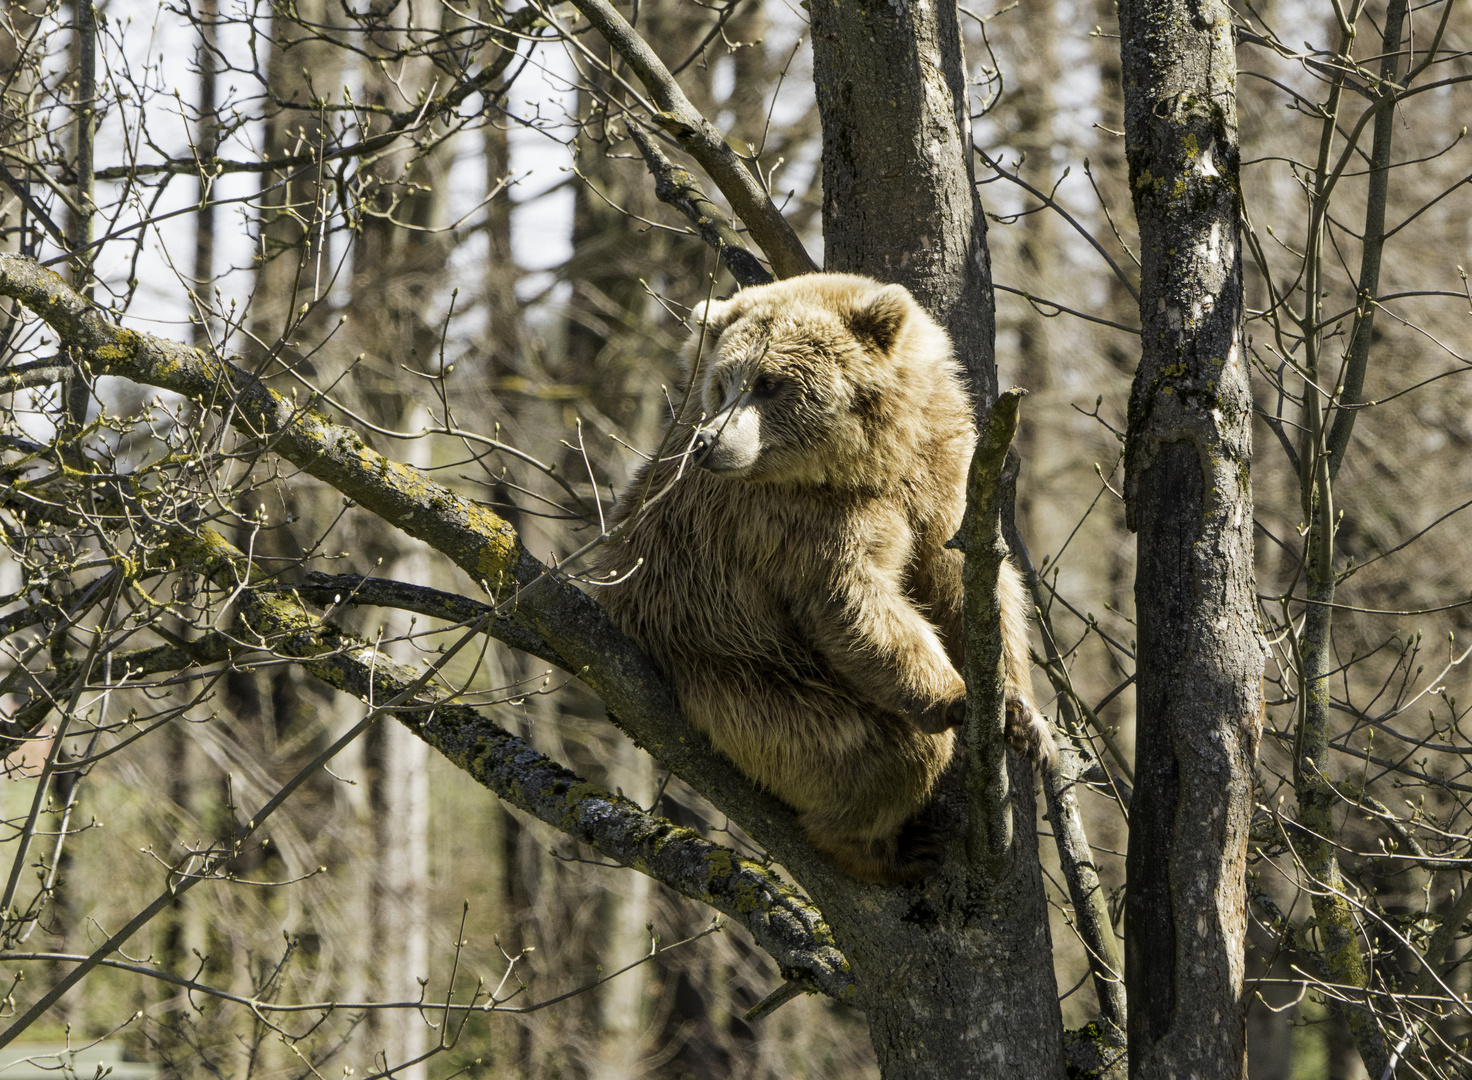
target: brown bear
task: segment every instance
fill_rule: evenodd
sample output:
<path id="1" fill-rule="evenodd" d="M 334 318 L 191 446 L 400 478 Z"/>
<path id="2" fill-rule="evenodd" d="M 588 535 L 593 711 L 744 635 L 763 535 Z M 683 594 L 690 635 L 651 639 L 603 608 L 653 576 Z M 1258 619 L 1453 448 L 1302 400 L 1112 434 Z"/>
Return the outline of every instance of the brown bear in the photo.
<path id="1" fill-rule="evenodd" d="M 944 546 L 960 526 L 974 435 L 970 404 L 948 337 L 903 288 L 852 275 L 812 274 L 748 289 L 696 309 L 695 334 L 715 347 L 690 361 L 688 396 L 659 461 L 639 471 L 621 500 L 619 515 L 633 521 L 601 553 L 597 575 L 612 583 L 597 591 L 616 624 L 645 650 L 669 679 L 686 715 L 743 773 L 796 809 L 808 838 L 855 878 L 888 883 L 921 878 L 935 866 L 934 844 L 901 842 L 904 828 L 926 805 L 953 752 L 966 694 L 962 676 L 962 555 Z M 1000 581 L 1010 729 L 1013 743 L 1046 765 L 1054 744 L 1030 692 L 1027 603 L 1019 574 L 1008 562 Z"/>

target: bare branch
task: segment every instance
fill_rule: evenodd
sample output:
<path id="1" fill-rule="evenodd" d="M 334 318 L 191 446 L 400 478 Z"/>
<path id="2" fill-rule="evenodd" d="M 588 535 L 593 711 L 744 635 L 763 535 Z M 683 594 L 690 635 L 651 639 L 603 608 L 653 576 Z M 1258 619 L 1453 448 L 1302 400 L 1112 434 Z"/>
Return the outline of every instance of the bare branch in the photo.
<path id="1" fill-rule="evenodd" d="M 966 557 L 964 570 L 966 643 L 963 674 L 967 685 L 966 719 L 963 734 L 972 789 L 968 853 L 974 865 L 995 880 L 1007 873 L 1015 856 L 1012 830 L 1013 818 L 1007 760 L 1005 674 L 997 580 L 1007 549 L 1001 533 L 999 483 L 1018 420 L 1018 409 L 1025 392 L 1015 388 L 998 395 L 977 442 L 968 479 L 966 512 L 958 538 Z"/>
<path id="2" fill-rule="evenodd" d="M 628 133 L 637 145 L 655 181 L 655 194 L 662 201 L 676 208 L 690 220 L 703 240 L 717 251 L 723 263 L 742 286 L 760 285 L 773 280 L 772 276 L 745 247 L 736 231 L 726 224 L 721 209 L 711 202 L 688 171 L 672 163 L 637 125 L 630 123 L 627 127 Z"/>
<path id="3" fill-rule="evenodd" d="M 683 149 L 701 165 L 746 224 L 754 240 L 766 254 L 779 278 L 812 272 L 817 269 L 794 232 L 763 187 L 717 129 L 696 110 L 653 49 L 606 0 L 573 0 L 574 4 L 627 63 L 648 90 L 658 110 L 653 120 L 678 140 Z"/>

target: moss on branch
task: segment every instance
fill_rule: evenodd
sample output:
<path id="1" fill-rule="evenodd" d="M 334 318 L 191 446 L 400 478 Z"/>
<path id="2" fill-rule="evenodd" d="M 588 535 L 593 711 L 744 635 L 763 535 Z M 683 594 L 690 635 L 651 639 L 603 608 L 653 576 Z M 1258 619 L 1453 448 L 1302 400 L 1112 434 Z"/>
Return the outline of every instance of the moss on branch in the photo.
<path id="1" fill-rule="evenodd" d="M 178 393 L 226 415 L 238 431 L 267 443 L 275 452 L 350 497 L 362 501 L 387 522 L 432 544 L 477 579 L 503 590 L 539 572 L 521 564 L 526 554 L 511 526 L 492 512 L 370 448 L 356 431 L 330 421 L 309 403 L 299 404 L 270 389 L 260 378 L 229 362 L 170 340 L 118 327 L 51 271 L 24 257 L 0 254 L 0 294 L 16 299 L 45 320 L 65 344 L 83 351 L 95 375 L 113 375 Z"/>

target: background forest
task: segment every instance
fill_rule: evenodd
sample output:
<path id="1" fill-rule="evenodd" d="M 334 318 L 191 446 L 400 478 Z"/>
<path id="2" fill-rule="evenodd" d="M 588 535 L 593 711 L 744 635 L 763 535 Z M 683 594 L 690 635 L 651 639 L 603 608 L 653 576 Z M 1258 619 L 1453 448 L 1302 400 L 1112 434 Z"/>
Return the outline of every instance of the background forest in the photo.
<path id="1" fill-rule="evenodd" d="M 5 391 L 0 470 L 14 497 L 0 506 L 0 692 L 8 757 L 0 794 L 7 1023 L 0 1061 L 100 1041 L 171 1076 L 468 1075 L 536 1077 L 877 1077 L 863 1014 L 815 994 L 747 1019 L 784 976 L 741 927 L 501 801 L 422 740 L 277 652 L 212 657 L 199 650 L 238 596 L 186 571 L 138 584 L 115 568 L 160 546 L 163 530 L 200 513 L 258 569 L 263 592 L 289 584 L 395 661 L 432 672 L 530 746 L 672 821 L 757 857 L 748 835 L 604 720 L 604 705 L 579 681 L 497 641 L 462 640 L 475 611 L 378 606 L 360 574 L 481 598 L 493 590 L 334 489 L 212 418 L 209 403 L 109 376 L 92 378 L 47 325 L 11 303 L 0 336 Z M 330 413 L 374 449 L 501 513 L 539 560 L 575 573 L 617 492 L 667 425 L 691 305 L 737 286 L 718 254 L 656 190 L 651 169 L 675 187 L 690 161 L 649 117 L 642 86 L 572 8 L 410 0 L 49 3 L 5 3 L 0 45 L 0 247 L 45 263 L 128 327 L 228 355 L 284 396 Z M 1412 9 L 1392 43 L 1384 7 L 1278 0 L 1236 10 L 1248 335 L 1256 410 L 1252 472 L 1267 705 L 1249 850 L 1248 1047 L 1252 1080 L 1355 1079 L 1393 1050 L 1401 1075 L 1453 1076 L 1466 1069 L 1472 732 L 1467 731 L 1472 416 L 1466 263 L 1472 242 L 1466 127 L 1472 27 L 1448 0 Z M 1122 499 L 1124 430 L 1139 352 L 1138 249 L 1125 150 L 1118 14 L 1109 1 L 961 2 L 972 132 L 995 278 L 998 384 L 1024 386 L 1016 522 L 1038 573 L 1037 691 L 1089 763 L 1076 795 L 1115 929 L 1120 933 L 1134 748 L 1135 550 Z M 639 0 L 621 10 L 757 175 L 816 263 L 823 263 L 821 149 L 806 5 L 772 0 Z M 1075 931 L 1078 916 L 1041 799 L 1039 841 L 1065 1028 L 1108 1016 L 1108 982 Z M 26 1011 L 131 918 L 150 911 L 128 944 L 32 1019 Z M 137 475 L 147 511 L 106 509 L 81 476 Z M 1414 71 L 1427 92 L 1362 114 L 1337 103 Z M 1315 451 L 1315 384 L 1354 429 L 1333 455 Z M 1314 613 L 1331 612 L 1324 700 L 1305 695 Z M 1304 773 L 1302 735 L 1314 708 L 1325 710 L 1324 784 Z M 212 846 L 265 805 L 270 822 L 212 863 Z M 209 866 L 198 887 L 156 901 L 171 869 Z M 1359 388 L 1346 377 L 1360 334 L 1370 362 Z M 1377 196 L 1375 154 L 1396 164 Z M 710 220 L 732 214 L 708 183 Z"/>

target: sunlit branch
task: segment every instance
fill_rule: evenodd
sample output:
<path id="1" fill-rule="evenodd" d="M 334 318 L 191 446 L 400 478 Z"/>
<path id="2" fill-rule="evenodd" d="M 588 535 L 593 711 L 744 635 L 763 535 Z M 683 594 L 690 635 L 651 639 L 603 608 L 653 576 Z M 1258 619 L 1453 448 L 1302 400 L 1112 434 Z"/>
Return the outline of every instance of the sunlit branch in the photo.
<path id="1" fill-rule="evenodd" d="M 771 281 L 772 277 L 759 262 L 745 247 L 739 235 L 725 221 L 721 209 L 711 202 L 688 171 L 673 164 L 635 123 L 627 126 L 628 133 L 638 147 L 655 182 L 655 196 L 678 210 L 689 219 L 700 237 L 715 250 L 732 275 L 743 286 L 757 285 Z"/>
<path id="2" fill-rule="evenodd" d="M 695 109 L 657 54 L 606 0 L 572 0 L 574 6 L 592 23 L 641 80 L 659 110 L 653 117 L 702 167 L 726 197 L 772 265 L 778 277 L 787 277 L 817 270 L 790 225 L 771 200 L 762 184 L 755 178 L 718 130 Z"/>

